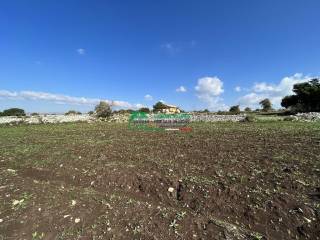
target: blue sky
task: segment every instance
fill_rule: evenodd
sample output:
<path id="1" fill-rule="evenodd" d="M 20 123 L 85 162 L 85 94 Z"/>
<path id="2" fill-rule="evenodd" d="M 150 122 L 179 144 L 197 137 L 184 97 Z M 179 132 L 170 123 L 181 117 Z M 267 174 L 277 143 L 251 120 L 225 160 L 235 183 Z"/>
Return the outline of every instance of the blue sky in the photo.
<path id="1" fill-rule="evenodd" d="M 85 111 L 93 109 L 95 103 L 101 99 L 111 101 L 119 108 L 146 106 L 151 106 L 158 100 L 177 105 L 187 110 L 208 108 L 212 110 L 226 109 L 232 105 L 239 104 L 243 108 L 247 106 L 256 108 L 262 98 L 269 97 L 277 108 L 282 97 L 291 93 L 292 85 L 320 75 L 320 35 L 319 18 L 320 0 L 270 0 L 266 1 L 244 0 L 204 0 L 118 1 L 70 0 L 66 1 L 34 0 L 2 0 L 0 4 L 0 110 L 10 107 L 22 107 L 29 112 L 63 112 L 70 109 Z"/>

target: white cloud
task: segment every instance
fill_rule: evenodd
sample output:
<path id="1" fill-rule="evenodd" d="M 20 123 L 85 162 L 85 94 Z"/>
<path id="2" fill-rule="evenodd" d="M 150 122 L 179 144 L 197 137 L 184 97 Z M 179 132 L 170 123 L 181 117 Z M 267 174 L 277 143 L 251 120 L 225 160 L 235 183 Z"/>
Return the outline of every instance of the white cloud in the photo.
<path id="1" fill-rule="evenodd" d="M 144 96 L 144 99 L 148 101 L 152 101 L 153 99 L 154 98 L 150 95 L 148 94 Z"/>
<path id="2" fill-rule="evenodd" d="M 241 92 L 242 90 L 240 86 L 237 86 L 233 89 L 237 92 Z"/>
<path id="3" fill-rule="evenodd" d="M 197 93 L 197 97 L 202 101 L 208 104 L 208 107 L 213 110 L 223 110 L 227 108 L 227 106 L 223 103 L 223 99 L 218 96 L 224 92 L 223 87 L 223 82 L 217 77 L 206 77 L 198 79 L 198 83 L 195 89 Z"/>
<path id="4" fill-rule="evenodd" d="M 184 86 L 180 86 L 180 87 L 176 89 L 176 92 L 187 92 L 187 90 Z"/>
<path id="5" fill-rule="evenodd" d="M 285 77 L 277 84 L 271 84 L 263 82 L 255 83 L 252 88 L 252 92 L 239 98 L 239 103 L 243 106 L 247 106 L 255 108 L 259 106 L 260 101 L 265 98 L 269 98 L 272 103 L 275 107 L 279 109 L 282 98 L 285 96 L 293 94 L 292 90 L 294 84 L 306 82 L 312 79 L 308 76 L 304 76 L 300 73 L 297 73 L 292 76 Z"/>
<path id="6" fill-rule="evenodd" d="M 136 103 L 135 108 L 139 109 L 147 106 L 142 104 L 137 104 Z"/>
<path id="7" fill-rule="evenodd" d="M 131 104 L 125 101 L 116 101 L 104 99 L 92 98 L 78 97 L 74 97 L 66 95 L 59 94 L 55 94 L 44 92 L 27 91 L 13 92 L 5 90 L 0 90 L 0 98 L 13 99 L 22 100 L 45 101 L 53 102 L 58 104 L 62 104 L 81 105 L 93 106 L 97 104 L 101 101 L 105 101 L 114 107 L 133 108 L 137 108 L 141 105 L 137 104 Z"/>
<path id="8" fill-rule="evenodd" d="M 80 48 L 76 50 L 79 55 L 85 55 L 86 54 L 86 50 L 82 48 Z"/>

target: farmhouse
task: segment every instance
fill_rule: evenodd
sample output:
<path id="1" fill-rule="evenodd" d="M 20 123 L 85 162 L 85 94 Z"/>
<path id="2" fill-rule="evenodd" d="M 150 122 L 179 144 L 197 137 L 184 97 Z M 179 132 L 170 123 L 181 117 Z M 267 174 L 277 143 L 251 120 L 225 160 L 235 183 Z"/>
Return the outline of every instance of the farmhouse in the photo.
<path id="1" fill-rule="evenodd" d="M 173 105 L 163 104 L 161 108 L 160 107 L 159 112 L 163 113 L 172 114 L 176 113 L 180 113 L 180 109 L 176 106 Z"/>

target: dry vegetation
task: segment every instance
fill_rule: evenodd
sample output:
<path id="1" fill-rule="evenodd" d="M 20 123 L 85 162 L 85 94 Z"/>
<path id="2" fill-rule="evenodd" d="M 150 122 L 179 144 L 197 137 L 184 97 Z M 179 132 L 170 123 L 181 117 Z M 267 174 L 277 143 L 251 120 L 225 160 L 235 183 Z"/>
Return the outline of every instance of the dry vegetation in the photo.
<path id="1" fill-rule="evenodd" d="M 195 124 L 192 133 L 130 131 L 125 124 L 95 123 L 91 124 L 83 123 L 5 127 L 0 127 L 0 239 L 219 239 L 320 239 L 320 123 L 280 122 L 264 122 L 262 123 L 233 123 Z"/>

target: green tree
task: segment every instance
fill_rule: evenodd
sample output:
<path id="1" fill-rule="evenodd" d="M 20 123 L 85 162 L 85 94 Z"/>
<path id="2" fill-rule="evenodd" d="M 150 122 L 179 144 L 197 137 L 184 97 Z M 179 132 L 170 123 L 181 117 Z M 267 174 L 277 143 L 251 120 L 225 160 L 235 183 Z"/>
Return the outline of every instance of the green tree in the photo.
<path id="1" fill-rule="evenodd" d="M 72 110 L 69 111 L 64 114 L 67 115 L 81 115 L 82 113 L 78 111 Z"/>
<path id="2" fill-rule="evenodd" d="M 112 112 L 110 105 L 106 102 L 105 101 L 101 101 L 95 108 L 95 110 L 97 117 L 106 118 L 111 116 Z"/>
<path id="3" fill-rule="evenodd" d="M 229 112 L 233 113 L 234 114 L 239 114 L 240 112 L 240 110 L 239 105 L 234 105 L 236 106 L 231 106 L 229 110 Z"/>
<path id="4" fill-rule="evenodd" d="M 247 107 L 243 110 L 246 112 L 251 112 L 253 110 L 251 108 Z"/>
<path id="5" fill-rule="evenodd" d="M 165 104 L 159 101 L 159 102 L 156 103 L 153 107 L 153 111 L 156 112 L 160 111 L 160 110 L 165 108 L 167 106 Z"/>
<path id="6" fill-rule="evenodd" d="M 9 108 L 11 109 L 7 109 L 2 112 L 2 116 L 24 116 L 26 115 L 24 110 L 19 108 Z"/>
<path id="7" fill-rule="evenodd" d="M 150 109 L 146 107 L 143 107 L 138 110 L 141 112 L 150 113 Z"/>
<path id="8" fill-rule="evenodd" d="M 282 99 L 281 106 L 296 112 L 311 112 L 309 111 L 319 112 L 320 110 L 320 79 L 316 78 L 311 80 L 312 81 L 296 84 L 293 87 L 293 92 L 296 94 L 287 96 Z"/>
<path id="9" fill-rule="evenodd" d="M 258 103 L 262 106 L 262 110 L 266 112 L 272 110 L 272 105 L 270 99 L 266 98 L 264 99 Z"/>

